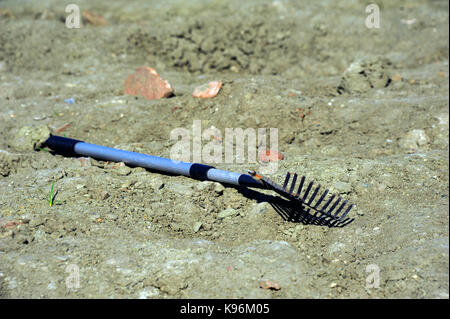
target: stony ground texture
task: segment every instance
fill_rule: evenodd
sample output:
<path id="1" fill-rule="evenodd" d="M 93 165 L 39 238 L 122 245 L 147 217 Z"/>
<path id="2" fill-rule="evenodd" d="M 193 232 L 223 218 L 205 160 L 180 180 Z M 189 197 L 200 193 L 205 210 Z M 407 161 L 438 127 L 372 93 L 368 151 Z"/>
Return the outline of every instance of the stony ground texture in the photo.
<path id="1" fill-rule="evenodd" d="M 81 8 L 104 18 L 108 25 L 84 23 L 81 29 L 65 28 L 65 1 L 0 1 L 0 243 L 0 294 L 1 298 L 79 297 L 128 298 L 449 298 L 449 282 L 449 134 L 448 1 L 376 1 L 380 9 L 380 29 L 366 28 L 365 2 L 353 1 L 94 1 L 71 1 Z M 350 215 L 356 220 L 344 228 L 330 228 L 287 221 L 270 205 L 271 192 L 251 192 L 211 182 L 203 182 L 90 159 L 65 157 L 31 149 L 27 126 L 41 126 L 87 142 L 168 157 L 175 142 L 169 135 L 174 128 L 191 129 L 194 120 L 201 120 L 202 128 L 279 128 L 279 149 L 284 155 L 276 172 L 269 177 L 280 182 L 288 170 L 308 176 L 357 205 Z M 152 101 L 124 95 L 124 80 L 141 65 L 152 67 L 173 86 L 175 97 Z M 191 94 L 195 87 L 216 80 L 224 82 L 220 93 L 213 99 L 194 99 Z M 255 164 L 228 163 L 215 166 L 240 172 L 259 167 Z M 261 278 L 280 284 L 279 291 L 259 288 Z M 57 204 L 48 206 L 49 189 L 54 180 Z M 73 97 L 73 105 L 63 101 Z"/>

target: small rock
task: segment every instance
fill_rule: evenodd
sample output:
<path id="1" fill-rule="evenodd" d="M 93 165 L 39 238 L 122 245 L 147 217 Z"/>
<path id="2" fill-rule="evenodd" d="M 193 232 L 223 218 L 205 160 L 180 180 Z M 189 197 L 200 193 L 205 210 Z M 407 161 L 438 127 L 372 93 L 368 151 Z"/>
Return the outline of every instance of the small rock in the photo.
<path id="1" fill-rule="evenodd" d="M 142 96 L 149 100 L 165 98 L 170 97 L 174 91 L 172 87 L 167 80 L 162 79 L 154 69 L 149 67 L 144 66 L 137 69 L 135 73 L 130 75 L 125 82 L 125 94 L 137 96 Z"/>
<path id="2" fill-rule="evenodd" d="M 388 86 L 391 80 L 387 71 L 388 67 L 391 63 L 389 60 L 379 57 L 374 58 L 370 58 L 357 61 L 351 64 L 348 69 L 344 73 L 341 82 L 337 89 L 339 93 L 345 92 L 350 93 L 360 93 L 365 92 L 373 88 L 382 88 Z"/>
<path id="3" fill-rule="evenodd" d="M 15 154 L 13 154 L 3 150 L 0 150 L 0 175 L 5 176 L 5 177 L 15 171 L 18 165 L 20 160 L 20 156 Z"/>
<path id="4" fill-rule="evenodd" d="M 399 146 L 403 149 L 404 149 L 410 152 L 416 152 L 420 149 L 425 147 L 430 141 L 429 137 L 426 134 L 423 130 L 419 129 L 414 129 L 405 134 L 404 136 L 400 138 L 399 142 Z"/>
<path id="5" fill-rule="evenodd" d="M 208 223 L 204 223 L 206 224 L 202 224 L 202 229 L 203 229 L 207 231 L 211 230 L 212 228 L 212 226 Z"/>
<path id="6" fill-rule="evenodd" d="M 213 187 L 215 188 L 215 186 L 212 186 L 216 183 L 215 182 L 207 181 L 203 181 L 199 183 L 196 183 L 196 188 L 197 190 L 202 192 L 205 191 L 210 191 L 214 188 Z"/>
<path id="7" fill-rule="evenodd" d="M 163 188 L 164 188 L 165 185 L 163 181 L 160 177 L 156 177 L 152 178 L 149 184 L 153 190 L 159 190 Z"/>
<path id="8" fill-rule="evenodd" d="M 35 241 L 40 241 L 44 239 L 45 239 L 46 235 L 45 231 L 41 229 L 39 229 L 34 232 L 34 237 Z"/>
<path id="9" fill-rule="evenodd" d="M 93 212 L 89 217 L 89 219 L 93 222 L 99 222 L 97 221 L 101 220 L 100 214 L 96 212 Z"/>
<path id="10" fill-rule="evenodd" d="M 90 24 L 94 26 L 106 26 L 109 24 L 108 23 L 102 16 L 95 14 L 92 12 L 87 10 L 83 10 L 82 12 L 82 16 L 85 23 Z"/>
<path id="11" fill-rule="evenodd" d="M 341 194 L 348 194 L 352 191 L 352 187 L 350 183 L 342 182 L 338 182 L 334 184 L 333 185 L 333 189 L 337 192 Z"/>
<path id="12" fill-rule="evenodd" d="M 215 184 L 214 188 L 214 192 L 219 195 L 222 195 L 225 189 L 225 188 L 222 184 L 218 183 L 213 183 Z"/>
<path id="13" fill-rule="evenodd" d="M 223 219 L 227 217 L 236 216 L 238 214 L 236 210 L 232 208 L 227 208 L 219 213 L 217 217 L 220 219 Z"/>
<path id="14" fill-rule="evenodd" d="M 105 215 L 105 219 L 107 220 L 116 221 L 118 218 L 118 216 L 114 214 L 110 213 L 109 213 Z"/>
<path id="15" fill-rule="evenodd" d="M 266 151 L 262 151 L 259 155 L 259 161 L 262 162 L 276 162 L 283 159 L 284 157 L 285 156 L 281 153 L 277 151 L 273 150 L 264 150 Z"/>
<path id="16" fill-rule="evenodd" d="M 14 148 L 18 151 L 24 152 L 29 151 L 33 151 L 39 149 L 50 136 L 51 132 L 49 128 L 45 124 L 40 126 L 26 126 L 21 128 L 15 135 L 11 143 Z"/>
<path id="17" fill-rule="evenodd" d="M 86 167 L 91 166 L 91 158 L 87 157 L 81 157 L 79 158 L 78 159 L 78 160 L 80 164 L 81 167 Z"/>
<path id="18" fill-rule="evenodd" d="M 213 81 L 206 84 L 202 85 L 196 88 L 195 89 L 192 95 L 197 98 L 212 98 L 216 96 L 220 90 L 222 86 L 222 82 L 220 81 Z"/>
<path id="19" fill-rule="evenodd" d="M 107 166 L 105 161 L 100 161 L 93 158 L 90 158 L 90 162 L 92 166 L 100 167 L 101 168 L 105 168 L 105 166 Z"/>
<path id="20" fill-rule="evenodd" d="M 169 183 L 168 186 L 169 190 L 175 193 L 177 193 L 184 196 L 191 196 L 194 192 L 192 185 L 188 185 L 177 183 Z"/>
<path id="21" fill-rule="evenodd" d="M 407 276 L 407 274 L 402 270 L 391 270 L 387 275 L 387 280 L 394 281 L 402 280 L 406 278 Z"/>
<path id="22" fill-rule="evenodd" d="M 119 166 L 115 171 L 116 174 L 121 176 L 125 176 L 130 174 L 131 172 L 131 168 L 127 166 L 123 165 L 125 166 Z"/>
<path id="23" fill-rule="evenodd" d="M 200 221 L 196 222 L 195 222 L 193 226 L 193 231 L 196 233 L 199 231 L 202 226 L 202 222 L 198 222 Z"/>
<path id="24" fill-rule="evenodd" d="M 100 200 L 104 200 L 108 198 L 110 196 L 109 193 L 103 190 L 99 190 L 99 191 L 95 193 L 95 199 Z"/>
<path id="25" fill-rule="evenodd" d="M 263 279 L 259 281 L 259 284 L 260 288 L 268 290 L 268 289 L 273 290 L 280 290 L 281 288 L 280 284 L 269 280 L 268 280 Z"/>
<path id="26" fill-rule="evenodd" d="M 29 226 L 32 227 L 37 227 L 44 224 L 45 222 L 45 218 L 41 217 L 36 217 L 38 218 L 31 219 L 29 223 Z"/>
<path id="27" fill-rule="evenodd" d="M 126 181 L 125 183 L 121 184 L 121 189 L 128 189 L 132 184 L 132 182 L 130 181 Z"/>
<path id="28" fill-rule="evenodd" d="M 267 213 L 271 205 L 266 202 L 260 202 L 262 203 L 258 203 L 254 204 L 251 210 L 249 215 L 253 217 L 253 216 L 256 217 L 264 214 Z"/>

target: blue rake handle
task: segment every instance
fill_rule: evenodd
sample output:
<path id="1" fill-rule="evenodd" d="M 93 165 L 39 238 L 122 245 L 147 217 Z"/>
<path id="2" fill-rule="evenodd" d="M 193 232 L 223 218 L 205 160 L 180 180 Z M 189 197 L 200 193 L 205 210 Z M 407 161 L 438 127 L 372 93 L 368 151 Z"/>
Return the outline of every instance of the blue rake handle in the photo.
<path id="1" fill-rule="evenodd" d="M 212 166 L 196 163 L 177 161 L 161 157 L 128 151 L 92 144 L 86 143 L 82 141 L 54 135 L 52 135 L 45 141 L 45 146 L 58 153 L 65 155 L 72 156 L 76 155 L 90 157 L 106 161 L 123 162 L 128 165 L 142 167 L 158 171 L 181 175 L 196 179 L 214 181 L 239 186 L 258 188 L 264 188 L 263 183 L 249 175 L 243 174 L 217 169 Z"/>

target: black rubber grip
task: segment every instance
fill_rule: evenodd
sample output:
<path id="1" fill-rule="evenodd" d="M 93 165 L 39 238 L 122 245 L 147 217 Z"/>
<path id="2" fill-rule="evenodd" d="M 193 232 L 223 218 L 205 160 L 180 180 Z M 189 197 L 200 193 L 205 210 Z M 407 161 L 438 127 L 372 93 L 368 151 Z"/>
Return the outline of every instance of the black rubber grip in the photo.
<path id="1" fill-rule="evenodd" d="M 189 171 L 190 176 L 195 179 L 202 180 L 207 180 L 207 174 L 208 170 L 215 168 L 212 166 L 202 164 L 194 163 L 193 163 Z"/>
<path id="2" fill-rule="evenodd" d="M 264 188 L 263 183 L 254 179 L 252 176 L 246 174 L 242 174 L 238 179 L 239 185 L 249 187 L 260 188 Z"/>
<path id="3" fill-rule="evenodd" d="M 53 135 L 51 135 L 46 141 L 43 146 L 46 146 L 57 153 L 62 155 L 69 156 L 73 156 L 77 155 L 74 150 L 75 145 L 79 142 L 83 142 L 82 141 L 64 137 Z"/>

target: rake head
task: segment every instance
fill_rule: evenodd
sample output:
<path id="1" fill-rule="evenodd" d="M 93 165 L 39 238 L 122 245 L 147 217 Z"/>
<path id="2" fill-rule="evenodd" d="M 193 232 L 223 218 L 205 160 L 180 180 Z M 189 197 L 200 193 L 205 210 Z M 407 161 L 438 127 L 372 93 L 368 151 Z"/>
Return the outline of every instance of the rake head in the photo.
<path id="1" fill-rule="evenodd" d="M 308 207 L 306 213 L 312 210 L 313 212 L 309 219 L 320 224 L 325 224 L 329 226 L 335 226 L 342 227 L 353 221 L 353 219 L 346 217 L 354 205 L 345 200 L 335 194 L 331 194 L 327 199 L 330 190 L 326 189 L 321 191 L 321 185 L 313 186 L 314 182 L 305 183 L 305 176 L 301 177 L 297 190 L 295 190 L 298 176 L 295 172 L 289 188 L 289 182 L 291 175 L 288 171 L 284 181 L 283 186 L 281 186 L 269 179 L 254 171 L 249 171 L 249 174 L 256 180 L 257 180 L 267 189 L 273 190 L 282 196 L 292 201 Z"/>

